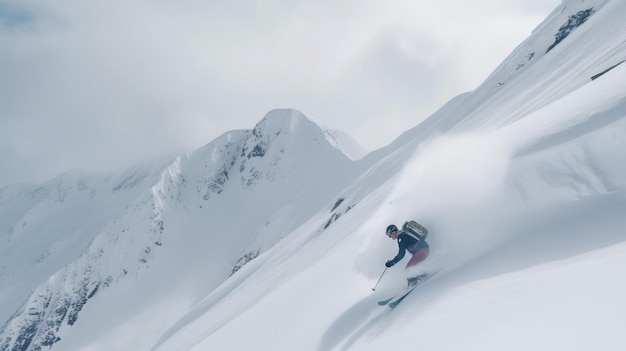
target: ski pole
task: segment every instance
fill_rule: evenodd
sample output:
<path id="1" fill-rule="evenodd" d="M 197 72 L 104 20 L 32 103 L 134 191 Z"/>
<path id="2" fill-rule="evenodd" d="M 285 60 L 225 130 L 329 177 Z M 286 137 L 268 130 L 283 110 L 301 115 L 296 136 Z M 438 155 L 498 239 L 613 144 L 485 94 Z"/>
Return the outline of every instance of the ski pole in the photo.
<path id="1" fill-rule="evenodd" d="M 372 291 L 376 291 L 375 290 L 379 283 L 386 271 L 388 267 L 385 268 L 385 269 L 378 280 L 375 286 L 374 287 L 373 289 L 372 287 Z"/>

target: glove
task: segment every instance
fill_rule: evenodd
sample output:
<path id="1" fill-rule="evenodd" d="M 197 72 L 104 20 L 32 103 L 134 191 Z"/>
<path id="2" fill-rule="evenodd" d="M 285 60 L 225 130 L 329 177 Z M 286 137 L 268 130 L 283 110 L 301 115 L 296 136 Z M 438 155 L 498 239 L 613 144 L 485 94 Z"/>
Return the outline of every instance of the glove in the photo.
<path id="1" fill-rule="evenodd" d="M 388 268 L 392 267 L 395 263 L 391 260 L 390 260 L 386 262 L 385 265 Z"/>

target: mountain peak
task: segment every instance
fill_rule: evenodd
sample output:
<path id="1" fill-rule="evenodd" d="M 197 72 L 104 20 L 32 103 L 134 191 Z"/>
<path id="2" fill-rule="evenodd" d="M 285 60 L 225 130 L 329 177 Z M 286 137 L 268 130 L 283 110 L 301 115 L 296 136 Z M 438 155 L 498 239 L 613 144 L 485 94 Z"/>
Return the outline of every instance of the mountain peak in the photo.
<path id="1" fill-rule="evenodd" d="M 263 119 L 281 120 L 304 119 L 311 120 L 304 113 L 296 109 L 290 108 L 276 108 L 278 109 L 273 109 L 266 113 Z"/>
<path id="2" fill-rule="evenodd" d="M 321 125 L 316 121 L 297 109 L 285 108 L 275 109 L 268 112 L 252 131 L 253 136 L 257 138 L 265 138 L 268 142 L 281 134 L 289 138 L 300 139 L 304 136 L 313 137 L 313 140 L 318 140 L 318 136 L 323 136 L 323 139 L 327 140 L 332 147 L 340 151 L 350 159 L 359 159 L 366 153 L 364 149 L 345 132 L 333 131 Z"/>
<path id="3" fill-rule="evenodd" d="M 317 123 L 305 116 L 301 111 L 294 109 L 286 109 L 275 109 L 268 112 L 261 121 L 257 123 L 252 132 L 255 136 L 259 137 L 264 132 L 268 134 L 276 134 L 285 131 L 291 132 L 295 131 L 299 124 L 309 121 L 307 122 L 317 125 Z"/>

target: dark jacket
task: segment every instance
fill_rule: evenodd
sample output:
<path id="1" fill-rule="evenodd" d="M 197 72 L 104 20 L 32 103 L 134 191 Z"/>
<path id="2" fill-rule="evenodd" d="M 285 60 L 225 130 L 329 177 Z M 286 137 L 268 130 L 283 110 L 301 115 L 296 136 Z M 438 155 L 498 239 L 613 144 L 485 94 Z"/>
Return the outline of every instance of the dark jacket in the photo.
<path id="1" fill-rule="evenodd" d="M 412 254 L 423 248 L 429 248 L 428 243 L 424 240 L 417 240 L 412 236 L 403 231 L 400 231 L 397 237 L 397 241 L 399 249 L 398 253 L 391 261 L 395 264 L 402 260 L 405 255 L 405 251 L 408 251 Z"/>

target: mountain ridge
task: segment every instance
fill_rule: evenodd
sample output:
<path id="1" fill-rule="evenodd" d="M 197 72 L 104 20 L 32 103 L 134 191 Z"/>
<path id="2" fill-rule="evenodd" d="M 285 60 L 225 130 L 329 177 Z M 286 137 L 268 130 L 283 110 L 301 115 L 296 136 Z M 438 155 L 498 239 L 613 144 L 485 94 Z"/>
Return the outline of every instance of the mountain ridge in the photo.
<path id="1" fill-rule="evenodd" d="M 78 318 L 83 306 L 99 292 L 127 276 L 138 277 L 143 267 L 148 267 L 156 252 L 164 245 L 167 208 L 186 206 L 196 202 L 200 208 L 225 190 L 241 194 L 246 189 L 251 189 L 287 179 L 300 178 L 326 164 L 345 174 L 348 169 L 340 164 L 352 162 L 328 133 L 299 111 L 288 109 L 272 110 L 251 130 L 227 132 L 219 138 L 185 157 L 179 156 L 169 165 L 162 164 L 151 170 L 137 166 L 121 173 L 114 181 L 109 174 L 100 178 L 77 171 L 66 173 L 41 186 L 4 187 L 2 191 L 14 196 L 30 197 L 35 193 L 41 194 L 33 203 L 51 202 L 61 205 L 82 193 L 87 194 L 87 202 L 105 194 L 105 203 L 112 194 L 135 189 L 122 203 L 124 213 L 110 217 L 108 225 L 86 237 L 90 242 L 82 255 L 52 276 L 32 293 L 30 297 L 8 320 L 0 330 L 2 350 L 24 350 L 52 345 L 60 340 L 59 334 L 63 325 L 72 326 Z M 253 245 L 233 267 L 232 272 L 280 239 L 283 234 L 257 239 L 245 245 Z M 298 167 L 279 167 L 285 162 L 282 158 L 288 158 L 291 166 L 299 159 L 307 159 L 306 164 L 298 161 Z M 331 202 L 330 196 L 310 201 L 314 206 L 322 206 L 320 201 Z M 35 207 L 27 207 L 25 213 L 16 222 L 27 222 L 26 216 Z M 144 219 L 138 227 L 132 224 L 138 217 Z M 296 182 L 290 188 L 294 191 L 302 186 Z M 182 205 L 182 197 L 191 198 Z M 305 156 L 315 150 L 318 155 Z M 319 156 L 322 147 L 327 151 Z M 32 217 L 39 220 L 37 211 Z M 109 187 L 109 196 L 103 187 Z M 58 293 L 61 287 L 67 293 Z"/>

